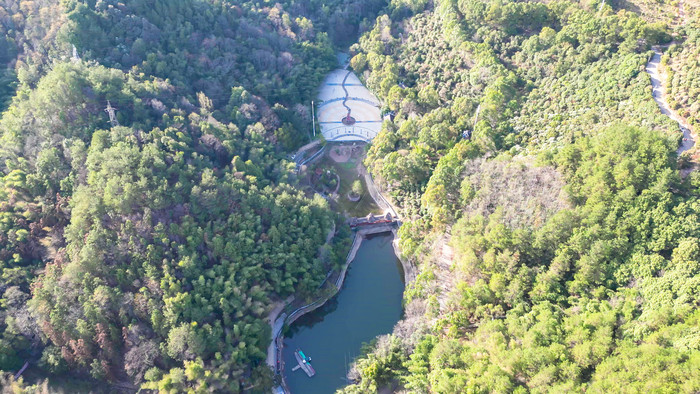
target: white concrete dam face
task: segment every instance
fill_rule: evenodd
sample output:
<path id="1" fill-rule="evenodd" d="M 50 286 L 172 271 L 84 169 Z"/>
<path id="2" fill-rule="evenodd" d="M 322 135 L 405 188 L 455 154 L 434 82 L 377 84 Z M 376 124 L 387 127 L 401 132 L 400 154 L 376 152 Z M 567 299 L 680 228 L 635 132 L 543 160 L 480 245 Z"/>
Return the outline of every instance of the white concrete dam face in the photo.
<path id="1" fill-rule="evenodd" d="M 327 141 L 371 141 L 381 129 L 382 123 L 379 100 L 363 85 L 355 74 L 343 69 L 339 69 L 332 72 L 327 76 L 319 90 L 317 109 L 317 116 L 322 134 Z M 348 115 L 348 108 L 350 112 L 351 120 L 343 121 Z"/>

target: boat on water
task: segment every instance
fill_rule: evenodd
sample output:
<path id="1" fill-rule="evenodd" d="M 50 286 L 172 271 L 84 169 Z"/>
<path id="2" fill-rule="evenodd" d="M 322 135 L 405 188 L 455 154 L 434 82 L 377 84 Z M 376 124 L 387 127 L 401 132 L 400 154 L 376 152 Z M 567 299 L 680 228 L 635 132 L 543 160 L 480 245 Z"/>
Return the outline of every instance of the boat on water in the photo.
<path id="1" fill-rule="evenodd" d="M 301 368 L 309 377 L 313 377 L 315 375 L 315 371 L 310 362 L 311 358 L 306 356 L 301 349 L 297 348 L 294 353 L 296 360 Z"/>

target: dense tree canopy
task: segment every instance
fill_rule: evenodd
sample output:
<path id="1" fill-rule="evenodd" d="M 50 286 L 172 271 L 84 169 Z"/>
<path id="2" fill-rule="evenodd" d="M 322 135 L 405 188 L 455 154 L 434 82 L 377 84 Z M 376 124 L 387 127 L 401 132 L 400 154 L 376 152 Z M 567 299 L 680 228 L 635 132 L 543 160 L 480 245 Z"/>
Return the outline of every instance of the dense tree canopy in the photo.
<path id="1" fill-rule="evenodd" d="M 393 334 L 378 341 L 371 352 L 359 358 L 349 376 L 355 381 L 344 392 L 373 392 L 399 386 L 410 392 L 516 392 L 653 391 L 696 392 L 699 388 L 700 349 L 696 330 L 699 295 L 697 284 L 700 206 L 696 175 L 680 179 L 675 151 L 679 137 L 675 123 L 661 114 L 651 97 L 648 76 L 644 71 L 651 45 L 668 41 L 665 25 L 646 22 L 628 11 L 564 2 L 445 1 L 436 1 L 433 8 L 398 18 L 390 13 L 379 17 L 373 30 L 362 36 L 351 64 L 382 97 L 393 117 L 374 141 L 366 161 L 371 170 L 409 219 L 400 230 L 402 254 L 421 269 L 417 279 L 406 291 L 407 315 Z M 692 68 L 693 33 L 673 54 L 680 59 L 674 68 Z M 674 75 L 674 90 L 692 95 L 692 85 Z M 691 115 L 692 99 L 682 98 Z"/>
<path id="2" fill-rule="evenodd" d="M 365 164 L 403 216 L 399 243 L 405 259 L 417 266 L 418 276 L 405 291 L 405 317 L 390 335 L 379 337 L 355 362 L 346 392 L 376 392 L 387 389 L 442 393 L 473 392 L 700 391 L 700 174 L 681 177 L 676 149 L 680 137 L 677 125 L 657 109 L 644 68 L 654 45 L 672 44 L 663 60 L 671 107 L 697 127 L 697 8 L 675 18 L 676 4 L 647 2 L 455 0 L 282 0 L 275 2 L 252 0 L 36 0 L 0 4 L 0 335 L 0 384 L 18 392 L 26 385 L 10 376 L 29 360 L 32 390 L 50 390 L 55 376 L 75 391 L 86 390 L 77 380 L 167 392 L 214 392 L 269 391 L 274 376 L 264 362 L 271 333 L 266 319 L 272 305 L 291 295 L 314 296 L 330 269 L 337 267 L 349 230 L 321 196 L 300 191 L 294 166 L 282 155 L 309 140 L 310 102 L 323 76 L 336 65 L 335 51 L 350 47 L 352 68 L 379 97 L 388 119 L 369 149 Z M 325 245 L 336 228 L 334 245 Z"/>
<path id="3" fill-rule="evenodd" d="M 0 122 L 0 371 L 15 371 L 29 360 L 35 372 L 50 376 L 70 372 L 70 376 L 133 384 L 166 391 L 200 390 L 237 392 L 246 387 L 270 387 L 271 373 L 264 363 L 270 332 L 265 319 L 272 303 L 293 294 L 312 295 L 337 259 L 335 253 L 319 253 L 336 219 L 325 200 L 296 190 L 293 166 L 281 158 L 280 148 L 292 148 L 307 140 L 308 110 L 303 104 L 336 61 L 328 34 L 314 27 L 314 19 L 340 12 L 337 5 L 317 14 L 291 3 L 204 1 L 173 1 L 49 1 L 3 6 L 2 63 L 7 65 L 8 79 L 18 75 L 16 91 L 10 85 L 2 98 L 14 95 Z M 377 4 L 359 1 L 355 5 L 371 12 Z M 105 110 L 109 103 L 116 111 L 113 122 Z"/>

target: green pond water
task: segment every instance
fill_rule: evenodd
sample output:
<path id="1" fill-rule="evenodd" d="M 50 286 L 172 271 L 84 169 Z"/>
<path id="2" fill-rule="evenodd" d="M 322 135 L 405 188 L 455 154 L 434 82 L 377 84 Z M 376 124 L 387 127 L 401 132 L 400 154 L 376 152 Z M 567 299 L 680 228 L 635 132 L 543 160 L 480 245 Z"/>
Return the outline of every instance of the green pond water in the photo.
<path id="1" fill-rule="evenodd" d="M 302 317 L 293 324 L 285 338 L 283 356 L 285 364 L 285 374 L 288 385 L 293 394 L 333 393 L 347 384 L 346 374 L 353 359 L 360 354 L 363 343 L 369 342 L 377 336 L 390 333 L 402 314 L 403 272 L 399 261 L 395 255 L 391 243 L 394 235 L 388 233 L 376 235 L 364 240 L 348 270 L 342 290 L 322 307 L 313 312 Z M 294 358 L 294 351 L 299 347 L 307 356 L 311 357 L 311 363 L 317 374 L 310 379 L 302 370 L 291 371 L 297 364 Z"/>

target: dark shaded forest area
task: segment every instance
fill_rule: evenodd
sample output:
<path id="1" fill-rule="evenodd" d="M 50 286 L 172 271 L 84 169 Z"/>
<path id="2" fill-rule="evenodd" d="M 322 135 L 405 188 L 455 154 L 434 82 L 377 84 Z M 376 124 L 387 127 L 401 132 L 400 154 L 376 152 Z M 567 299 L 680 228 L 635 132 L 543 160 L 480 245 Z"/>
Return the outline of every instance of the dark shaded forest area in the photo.
<path id="1" fill-rule="evenodd" d="M 308 103 L 321 79 L 336 63 L 333 40 L 350 40 L 364 14 L 378 11 L 377 1 L 327 2 L 322 7 L 311 4 L 214 1 L 46 1 L 4 3 L 1 9 L 3 78 L 0 159 L 0 295 L 0 371 L 16 371 L 29 360 L 28 376 L 68 376 L 78 380 L 93 379 L 168 391 L 196 390 L 238 392 L 245 387 L 270 387 L 272 375 L 263 362 L 271 331 L 264 319 L 272 303 L 291 294 L 312 295 L 330 267 L 339 262 L 333 245 L 323 246 L 336 218 L 324 199 L 305 195 L 296 189 L 293 165 L 282 158 L 282 152 L 307 141 L 310 118 Z M 117 110 L 112 123 L 106 110 L 108 103 Z"/>

